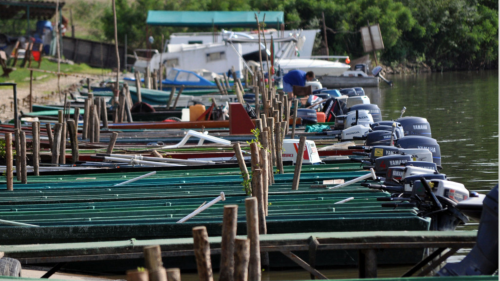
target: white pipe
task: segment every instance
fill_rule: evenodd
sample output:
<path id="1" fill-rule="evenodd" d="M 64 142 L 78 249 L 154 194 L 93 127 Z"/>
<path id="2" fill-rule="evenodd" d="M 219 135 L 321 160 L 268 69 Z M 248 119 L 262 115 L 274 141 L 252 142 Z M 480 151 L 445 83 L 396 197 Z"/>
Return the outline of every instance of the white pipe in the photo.
<path id="1" fill-rule="evenodd" d="M 354 197 L 350 197 L 348 198 L 347 198 L 343 200 L 339 201 L 333 204 L 342 204 L 346 202 L 350 201 L 354 199 Z"/>
<path id="2" fill-rule="evenodd" d="M 231 145 L 231 141 L 225 140 L 221 138 L 215 137 L 191 130 L 189 130 L 186 135 L 178 144 L 174 145 L 166 146 L 162 147 L 162 149 L 173 149 L 181 147 L 185 145 L 191 136 L 192 137 L 197 137 L 201 139 L 224 145 Z"/>
<path id="3" fill-rule="evenodd" d="M 219 196 L 214 199 L 207 204 L 197 209 L 190 214 L 178 221 L 176 222 L 178 223 L 182 223 L 197 215 L 198 214 L 207 209 L 211 206 L 220 201 L 225 201 L 225 197 L 224 192 L 221 192 Z"/>
<path id="4" fill-rule="evenodd" d="M 113 186 L 119 186 L 134 182 L 136 181 L 156 174 L 156 171 L 154 171 L 147 174 L 143 175 L 140 176 L 126 181 L 115 185 Z"/>
<path id="5" fill-rule="evenodd" d="M 377 178 L 373 169 L 371 167 L 370 169 L 370 173 L 354 179 L 346 182 L 342 184 L 333 187 L 327 188 L 330 189 L 334 189 L 343 187 L 348 186 L 354 183 L 371 178 L 374 180 Z"/>
<path id="6" fill-rule="evenodd" d="M 34 227 L 41 227 L 37 225 L 28 224 L 12 221 L 4 220 L 0 220 L 0 224 L 3 224 L 17 226 Z"/>
<path id="7" fill-rule="evenodd" d="M 105 160 L 113 161 L 114 162 L 120 162 L 132 164 L 142 164 L 156 166 L 170 167 L 179 166 L 187 166 L 185 165 L 177 164 L 165 163 L 150 161 L 146 161 L 134 159 L 121 158 L 111 157 L 107 157 L 106 155 Z"/>
<path id="8" fill-rule="evenodd" d="M 129 159 L 148 160 L 148 161 L 169 162 L 179 163 L 184 164 L 197 164 L 195 165 L 203 164 L 207 164 L 211 165 L 215 164 L 214 162 L 210 161 L 197 161 L 184 159 L 166 158 L 152 157 L 148 157 L 140 155 L 130 155 L 114 154 L 110 154 L 110 157 L 124 158 Z"/>

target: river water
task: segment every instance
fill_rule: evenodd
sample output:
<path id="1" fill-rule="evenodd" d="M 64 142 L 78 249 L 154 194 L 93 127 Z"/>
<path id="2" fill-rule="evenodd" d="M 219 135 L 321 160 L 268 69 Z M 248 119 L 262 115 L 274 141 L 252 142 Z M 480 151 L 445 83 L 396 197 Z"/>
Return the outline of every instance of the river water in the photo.
<path id="1" fill-rule="evenodd" d="M 498 79 L 498 71 L 483 71 L 479 72 L 451 72 L 413 75 L 395 75 L 386 77 L 394 82 L 394 87 L 389 87 L 382 83 L 378 89 L 365 89 L 372 102 L 378 104 L 382 111 L 383 120 L 397 119 L 403 106 L 407 108 L 405 116 L 418 116 L 427 118 L 432 127 L 432 137 L 437 140 L 441 148 L 443 172 L 452 180 L 463 183 L 470 190 L 486 193 L 498 183 L 498 122 L 499 118 L 498 107 L 499 94 Z"/>

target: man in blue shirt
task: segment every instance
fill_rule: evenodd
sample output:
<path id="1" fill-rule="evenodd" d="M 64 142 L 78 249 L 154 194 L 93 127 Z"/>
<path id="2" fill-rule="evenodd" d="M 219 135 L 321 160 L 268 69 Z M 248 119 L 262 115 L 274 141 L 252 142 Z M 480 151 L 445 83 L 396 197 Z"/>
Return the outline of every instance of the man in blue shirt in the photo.
<path id="1" fill-rule="evenodd" d="M 307 73 L 301 70 L 290 70 L 283 78 L 283 89 L 285 93 L 288 93 L 289 97 L 292 97 L 293 90 L 293 86 L 305 86 L 305 82 L 308 81 L 313 81 L 315 78 L 314 72 L 311 71 L 307 72 Z"/>

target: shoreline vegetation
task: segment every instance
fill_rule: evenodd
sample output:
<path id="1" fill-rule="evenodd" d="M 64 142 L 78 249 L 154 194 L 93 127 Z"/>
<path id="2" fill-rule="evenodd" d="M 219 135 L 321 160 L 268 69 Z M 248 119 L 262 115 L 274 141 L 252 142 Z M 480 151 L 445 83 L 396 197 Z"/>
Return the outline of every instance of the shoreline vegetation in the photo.
<path id="1" fill-rule="evenodd" d="M 493 69 L 498 68 L 498 1 L 492 0 L 354 0 L 275 0 L 267 1 L 245 0 L 229 0 L 225 1 L 193 0 L 178 1 L 172 0 L 116 0 L 118 28 L 118 39 L 121 44 L 127 35 L 129 51 L 136 48 L 148 48 L 161 49 L 161 36 L 168 38 L 173 32 L 186 32 L 211 31 L 198 28 L 190 28 L 145 26 L 148 10 L 236 11 L 280 10 L 285 12 L 285 29 L 321 29 L 316 39 L 313 55 L 326 55 L 322 17 L 324 12 L 329 55 L 348 55 L 354 59 L 364 56 L 359 30 L 369 22 L 372 24 L 379 23 L 384 41 L 385 49 L 377 52 L 380 65 L 385 65 L 388 73 L 392 72 L 396 73 L 415 68 L 426 71 L 439 72 L 443 71 Z M 110 2 L 105 0 L 91 0 L 87 1 L 67 0 L 62 15 L 69 19 L 69 11 L 72 11 L 77 38 L 109 42 L 114 42 L 113 19 Z M 25 21 L 15 23 L 0 19 L 0 28 L 4 34 L 21 35 L 26 33 Z M 150 47 L 147 42 L 150 35 L 156 39 Z M 269 22 L 271 29 L 276 27 Z"/>

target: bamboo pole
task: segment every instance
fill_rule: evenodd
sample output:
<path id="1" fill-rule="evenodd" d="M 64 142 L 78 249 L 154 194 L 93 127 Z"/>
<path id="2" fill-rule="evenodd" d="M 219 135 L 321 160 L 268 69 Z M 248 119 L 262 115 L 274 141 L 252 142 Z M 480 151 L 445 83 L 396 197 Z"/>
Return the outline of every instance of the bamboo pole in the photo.
<path id="1" fill-rule="evenodd" d="M 114 34 L 115 48 L 117 64 L 116 83 L 115 89 L 116 87 L 115 97 L 119 90 L 119 84 L 120 64 L 120 59 L 118 43 L 117 21 L 116 2 L 116 0 L 112 0 L 113 17 L 114 27 Z"/>
<path id="2" fill-rule="evenodd" d="M 271 165 L 276 165 L 276 150 L 274 138 L 274 129 L 275 125 L 274 121 L 274 117 L 268 117 L 267 120 L 267 122 L 269 130 L 269 135 L 270 141 L 269 146 L 271 153 Z"/>
<path id="3" fill-rule="evenodd" d="M 94 112 L 93 110 L 94 118 L 94 131 L 95 129 L 94 136 L 94 141 L 92 142 L 98 143 L 100 140 L 100 121 L 98 115 L 98 110 L 96 105 L 94 105 Z"/>
<path id="4" fill-rule="evenodd" d="M 301 136 L 299 144 L 299 148 L 297 154 L 296 162 L 295 167 L 293 182 L 292 186 L 292 190 L 298 190 L 299 186 L 301 169 L 302 167 L 303 157 L 306 141 L 306 136 Z"/>
<path id="5" fill-rule="evenodd" d="M 247 228 L 247 236 L 250 241 L 250 247 L 249 272 L 249 280 L 256 281 L 261 281 L 261 264 L 260 249 L 259 232 L 258 209 L 258 203 L 256 197 L 253 197 L 245 199 L 246 214 Z"/>
<path id="6" fill-rule="evenodd" d="M 32 125 L 32 151 L 33 155 L 32 159 L 33 165 L 33 171 L 35 176 L 39 176 L 39 162 L 40 158 L 39 154 L 40 150 L 40 123 L 38 122 L 33 122 Z"/>
<path id="7" fill-rule="evenodd" d="M 6 180 L 7 190 L 9 191 L 13 191 L 13 163 L 12 142 L 12 134 L 10 133 L 5 133 L 5 141 L 6 161 Z"/>
<path id="8" fill-rule="evenodd" d="M 103 128 L 108 128 L 108 118 L 106 104 L 105 99 L 101 97 L 100 100 L 101 115 L 101 119 L 103 123 Z"/>
<path id="9" fill-rule="evenodd" d="M 264 211 L 266 217 L 268 214 L 268 199 L 269 177 L 269 162 L 268 158 L 269 158 L 267 150 L 265 148 L 261 148 L 260 151 L 261 160 L 262 166 L 262 195 Z M 264 133 L 266 133 L 265 137 L 267 137 L 267 132 Z"/>
<path id="10" fill-rule="evenodd" d="M 138 103 L 140 103 L 142 102 L 141 87 L 141 82 L 140 73 L 136 71 L 135 74 L 135 78 L 136 92 Z"/>
<path id="11" fill-rule="evenodd" d="M 256 144 L 255 142 L 250 144 L 251 152 L 251 161 L 252 181 L 252 196 L 259 196 L 258 191 L 259 190 L 254 190 L 254 189 L 260 180 L 261 182 L 260 174 L 258 178 L 255 175 L 255 171 L 256 169 L 260 169 L 260 164 L 259 149 L 257 143 Z"/>
<path id="12" fill-rule="evenodd" d="M 24 131 L 21 131 L 20 134 L 20 147 L 21 153 L 20 157 L 21 167 L 21 183 L 26 184 L 27 184 L 27 164 L 26 141 L 26 136 Z"/>
<path id="13" fill-rule="evenodd" d="M 84 112 L 83 119 L 82 136 L 82 140 L 86 140 L 88 138 L 89 112 L 89 101 L 87 98 L 84 103 Z"/>
<path id="14" fill-rule="evenodd" d="M 275 125 L 275 136 L 276 156 L 276 165 L 278 169 L 280 174 L 281 174 L 285 173 L 283 171 L 282 152 L 282 138 L 281 136 L 282 132 L 281 127 L 281 123 L 279 122 L 278 121 Z"/>
<path id="15" fill-rule="evenodd" d="M 236 236 L 237 228 L 237 215 L 238 205 L 224 205 L 223 222 L 221 239 L 221 257 L 220 268 L 219 281 L 230 281 L 234 280 L 234 271 L 235 267 L 234 260 L 234 254 L 235 248 L 234 241 Z"/>
<path id="16" fill-rule="evenodd" d="M 182 85 L 177 95 L 174 103 L 172 107 L 171 106 L 171 110 L 172 108 L 174 111 L 177 106 L 178 101 L 183 91 L 184 87 L 184 85 Z"/>
<path id="17" fill-rule="evenodd" d="M 76 107 L 75 106 L 74 111 L 73 118 L 75 121 L 76 126 L 78 126 L 78 124 L 80 113 L 80 108 Z"/>
<path id="18" fill-rule="evenodd" d="M 176 91 L 176 88 L 175 87 L 171 87 L 171 91 L 169 97 L 166 107 L 168 108 L 166 109 L 169 109 L 171 104 Z"/>
<path id="19" fill-rule="evenodd" d="M 208 239 L 208 234 L 205 226 L 199 226 L 193 228 L 194 252 L 196 260 L 198 273 L 199 281 L 213 281 L 212 267 L 211 263 L 210 250 L 210 245 Z"/>
<path id="20" fill-rule="evenodd" d="M 234 281 L 248 281 L 248 273 L 250 254 L 250 239 L 235 239 L 235 249 L 234 254 L 235 266 Z"/>
<path id="21" fill-rule="evenodd" d="M 240 145 L 239 143 L 235 143 L 233 146 L 235 153 L 241 172 L 242 175 L 245 181 L 249 181 L 250 178 L 249 175 L 245 162 Z"/>

